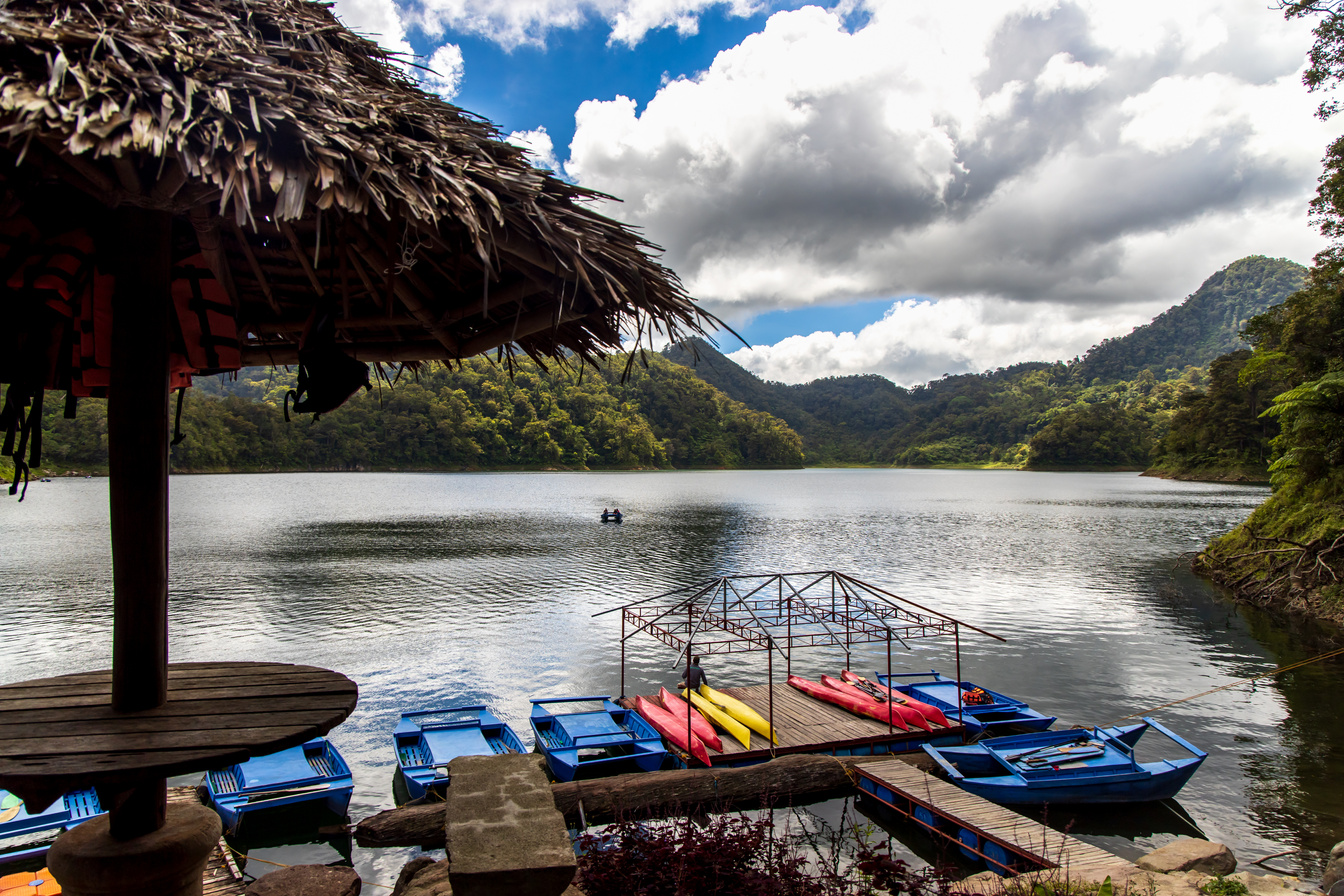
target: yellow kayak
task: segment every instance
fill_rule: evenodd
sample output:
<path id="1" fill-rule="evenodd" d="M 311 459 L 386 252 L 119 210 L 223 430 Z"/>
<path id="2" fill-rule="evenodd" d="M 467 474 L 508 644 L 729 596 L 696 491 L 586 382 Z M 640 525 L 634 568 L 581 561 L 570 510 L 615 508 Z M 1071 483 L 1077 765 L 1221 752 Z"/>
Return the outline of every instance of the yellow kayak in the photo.
<path id="1" fill-rule="evenodd" d="M 698 710 L 711 722 L 740 742 L 744 748 L 750 749 L 750 730 L 738 720 L 729 715 L 726 711 L 695 692 L 683 689 L 682 695 L 690 700 L 693 706 Z"/>
<path id="2" fill-rule="evenodd" d="M 739 700 L 702 684 L 699 689 L 701 695 L 710 701 L 722 707 L 729 714 L 752 730 L 768 738 L 778 746 L 778 741 L 772 731 L 768 722 L 754 710 Z"/>

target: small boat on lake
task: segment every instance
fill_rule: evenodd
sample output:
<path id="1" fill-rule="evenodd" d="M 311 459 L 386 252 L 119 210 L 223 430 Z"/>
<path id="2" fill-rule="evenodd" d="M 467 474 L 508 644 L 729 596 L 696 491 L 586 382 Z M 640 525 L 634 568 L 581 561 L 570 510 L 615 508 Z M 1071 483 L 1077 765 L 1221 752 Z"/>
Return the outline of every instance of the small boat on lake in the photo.
<path id="1" fill-rule="evenodd" d="M 612 512 L 604 511 L 601 515 L 601 521 L 604 523 L 610 522 L 621 523 L 623 519 L 623 514 L 618 510 Z"/>
<path id="2" fill-rule="evenodd" d="M 564 781 L 628 772 L 659 770 L 667 756 L 661 737 L 637 712 L 623 708 L 604 695 L 586 697 L 533 699 L 530 720 L 537 744 L 555 778 Z M 589 704 L 588 708 L 570 712 L 554 712 L 550 707 L 569 704 Z M 591 708 L 595 702 L 600 708 Z"/>
<path id="3" fill-rule="evenodd" d="M 936 761 L 952 782 L 969 792 L 1003 805 L 1038 804 L 1077 804 L 1143 802 L 1171 798 L 1184 786 L 1208 754 L 1147 717 L 1133 726 L 1049 731 L 997 738 L 966 746 L 950 747 L 923 746 L 923 750 Z M 1140 738 L 1149 730 L 1157 730 L 1192 756 L 1139 763 L 1134 754 Z"/>
<path id="4" fill-rule="evenodd" d="M 449 783 L 448 765 L 451 760 L 463 755 L 486 755 L 528 752 L 513 730 L 480 703 L 442 709 L 403 713 L 393 733 L 393 740 L 398 762 L 410 798 L 418 799 L 432 789 L 441 789 Z"/>
<path id="5" fill-rule="evenodd" d="M 236 830 L 245 815 L 305 803 L 321 803 L 335 815 L 345 816 L 353 791 L 353 779 L 350 769 L 335 747 L 327 739 L 319 737 L 295 747 L 207 773 L 206 784 L 210 804 L 221 817 L 227 831 Z"/>
<path id="6" fill-rule="evenodd" d="M 104 813 L 95 791 L 91 789 L 72 791 L 62 796 L 42 811 L 31 813 L 23 800 L 8 791 L 0 790 L 0 862 L 7 862 L 39 856 L 47 851 L 55 834 L 73 827 Z"/>
<path id="7" fill-rule="evenodd" d="M 1045 731 L 1056 721 L 1056 717 L 1047 716 L 1030 708 L 1026 703 L 966 681 L 958 681 L 944 677 L 935 670 L 925 673 L 896 673 L 890 676 L 875 672 L 878 682 L 942 710 L 950 722 L 962 721 L 970 733 L 993 737 L 1020 731 Z M 958 691 L 963 695 L 959 712 Z"/>

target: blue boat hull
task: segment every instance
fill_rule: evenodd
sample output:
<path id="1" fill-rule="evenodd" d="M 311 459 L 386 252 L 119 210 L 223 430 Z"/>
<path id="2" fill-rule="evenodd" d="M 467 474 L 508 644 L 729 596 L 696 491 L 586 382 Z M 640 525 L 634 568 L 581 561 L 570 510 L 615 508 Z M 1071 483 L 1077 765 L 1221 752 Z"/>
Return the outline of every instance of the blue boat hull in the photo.
<path id="1" fill-rule="evenodd" d="M 1075 729 L 1000 738 L 960 747 L 923 746 L 924 751 L 935 760 L 953 783 L 971 793 L 1003 805 L 1045 804 L 1138 803 L 1171 798 L 1183 787 L 1208 755 L 1151 719 L 1145 717 L 1143 724 L 1116 728 Z M 1192 754 L 1187 758 L 1140 763 L 1133 753 L 1140 738 L 1149 730 L 1157 731 Z"/>
<path id="2" fill-rule="evenodd" d="M 0 790 L 0 841 L 57 833 L 74 827 L 104 813 L 94 789 L 69 792 L 40 812 L 29 812 L 29 807 L 8 791 Z M 49 841 L 34 846 L 30 842 L 15 849 L 0 849 L 0 863 L 15 861 L 44 854 L 50 845 Z"/>
<path id="3" fill-rule="evenodd" d="M 969 732 L 993 737 L 1020 731 L 1045 731 L 1058 719 L 1035 711 L 1022 701 L 982 688 L 992 698 L 989 704 L 964 704 L 958 708 L 958 690 L 968 691 L 979 687 L 971 682 L 945 678 L 934 669 L 927 673 L 896 674 L 889 677 L 883 673 L 874 673 L 879 681 L 910 697 L 938 708 L 954 723 L 960 718 Z M 905 681 L 901 679 L 928 679 L 917 681 Z"/>
<path id="4" fill-rule="evenodd" d="M 346 815 L 353 792 L 353 778 L 349 768 L 334 746 L 324 738 L 315 738 L 302 745 L 207 773 L 206 782 L 210 805 L 220 816 L 227 830 L 235 830 L 246 816 L 303 804 L 322 806 L 335 815 Z"/>
<path id="5" fill-rule="evenodd" d="M 514 731 L 480 704 L 404 714 L 393 735 L 394 747 L 410 799 L 420 799 L 432 790 L 441 790 L 449 784 L 448 766 L 452 759 L 466 755 L 490 755 L 527 752 Z"/>
<path id="6" fill-rule="evenodd" d="M 605 697 L 534 699 L 530 720 L 538 748 L 542 753 L 553 776 L 561 782 L 630 772 L 659 770 L 668 757 L 660 735 L 636 712 L 624 709 Z M 563 713 L 550 712 L 548 705 L 600 702 L 602 709 Z"/>
<path id="7" fill-rule="evenodd" d="M 956 782 L 962 789 L 1001 805 L 1140 803 L 1172 798 L 1183 788 L 1200 765 L 1198 761 L 1186 760 L 1184 767 L 1150 775 L 1138 780 L 1071 782 L 1054 786 L 1027 786 L 1019 779 L 1009 776 L 986 778 L 971 778 Z"/>

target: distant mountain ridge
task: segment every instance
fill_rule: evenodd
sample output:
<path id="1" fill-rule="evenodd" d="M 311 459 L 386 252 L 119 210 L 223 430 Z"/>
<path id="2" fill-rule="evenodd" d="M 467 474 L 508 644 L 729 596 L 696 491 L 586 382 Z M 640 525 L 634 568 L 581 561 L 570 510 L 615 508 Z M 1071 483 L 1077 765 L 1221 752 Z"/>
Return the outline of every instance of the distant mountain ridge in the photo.
<path id="1" fill-rule="evenodd" d="M 1027 362 L 983 373 L 949 376 L 908 390 L 878 375 L 829 377 L 798 385 L 764 381 L 704 341 L 672 346 L 663 352 L 672 361 L 692 368 L 699 377 L 748 407 L 782 418 L 802 437 L 809 464 L 1021 464 L 1030 438 L 1068 408 L 1110 401 L 1152 420 L 1151 438 L 1160 438 L 1182 395 L 1200 389 L 1208 378 L 1203 369 L 1217 357 L 1245 345 L 1238 335 L 1248 319 L 1277 304 L 1301 286 L 1306 268 L 1285 259 L 1252 256 L 1235 261 L 1211 276 L 1185 300 L 1129 334 L 1106 340 L 1071 362 Z"/>

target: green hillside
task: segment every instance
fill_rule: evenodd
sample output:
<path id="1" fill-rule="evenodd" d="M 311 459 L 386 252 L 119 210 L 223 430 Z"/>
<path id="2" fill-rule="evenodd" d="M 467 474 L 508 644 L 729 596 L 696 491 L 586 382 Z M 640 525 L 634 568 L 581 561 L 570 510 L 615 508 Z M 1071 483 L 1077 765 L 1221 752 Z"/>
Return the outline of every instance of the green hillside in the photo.
<path id="1" fill-rule="evenodd" d="M 596 469 L 800 466 L 802 440 L 780 420 L 732 400 L 684 369 L 654 355 L 623 379 L 624 357 L 599 371 L 545 370 L 527 359 L 516 362 L 514 374 L 481 358 L 465 361 L 458 368 L 430 367 L 351 399 L 345 406 L 314 421 L 309 415 L 295 415 L 291 423 L 283 419 L 284 394 L 294 386 L 295 372 L 251 367 L 236 378 L 200 378 L 186 400 L 182 423 L 183 441 L 171 450 L 175 472 L 306 470 Z M 106 416 L 104 401 L 82 400 L 75 420 L 62 418 L 60 395 L 45 403 L 43 469 L 100 472 L 106 469 Z"/>
<path id="2" fill-rule="evenodd" d="M 1052 468 L 1145 467 L 1151 450 L 1163 440 L 1182 401 L 1201 392 L 1208 380 L 1207 365 L 1226 352 L 1245 345 L 1239 334 L 1251 318 L 1283 300 L 1300 286 L 1305 268 L 1287 260 L 1253 256 L 1236 261 L 1207 279 L 1195 293 L 1151 322 L 1122 337 L 1107 340 L 1072 362 L 1030 362 L 983 373 L 949 376 L 908 390 L 878 376 L 831 377 L 796 386 L 763 381 L 703 342 L 670 348 L 664 353 L 738 401 L 783 419 L 801 435 L 809 464 L 962 465 L 1048 466 Z M 1104 422 L 1115 430 L 1070 449 L 1058 440 L 1061 432 L 1090 433 Z M 1090 410 L 1096 405 L 1111 405 L 1116 413 Z"/>

